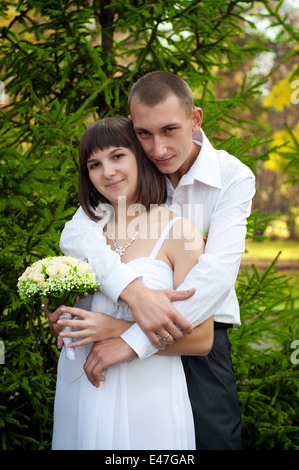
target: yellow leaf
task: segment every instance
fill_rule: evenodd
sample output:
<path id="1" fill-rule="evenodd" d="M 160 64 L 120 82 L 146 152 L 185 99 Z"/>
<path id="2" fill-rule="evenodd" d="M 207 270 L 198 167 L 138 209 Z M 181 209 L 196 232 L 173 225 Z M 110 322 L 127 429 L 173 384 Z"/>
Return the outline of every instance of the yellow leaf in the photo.
<path id="1" fill-rule="evenodd" d="M 285 106 L 289 108 L 292 104 L 291 97 L 295 90 L 291 86 L 292 82 L 295 80 L 294 75 L 292 78 L 293 72 L 294 74 L 295 66 L 294 69 L 288 74 L 286 78 L 283 79 L 273 86 L 270 92 L 264 99 L 264 105 L 269 108 L 270 107 L 274 107 L 278 111 L 282 111 Z"/>

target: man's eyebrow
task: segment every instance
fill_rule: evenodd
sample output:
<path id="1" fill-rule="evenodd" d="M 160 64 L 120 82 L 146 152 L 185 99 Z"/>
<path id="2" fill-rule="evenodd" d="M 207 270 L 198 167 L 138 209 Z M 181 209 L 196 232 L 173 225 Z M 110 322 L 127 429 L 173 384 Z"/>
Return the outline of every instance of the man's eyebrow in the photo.
<path id="1" fill-rule="evenodd" d="M 176 127 L 180 124 L 176 123 L 170 123 L 162 127 L 160 130 L 165 130 L 169 128 Z M 134 127 L 134 130 L 137 131 L 144 131 L 149 132 L 148 129 L 139 127 L 135 126 L 137 127 Z"/>
<path id="2" fill-rule="evenodd" d="M 144 131 L 148 132 L 148 130 L 144 128 L 134 126 L 134 131 Z"/>

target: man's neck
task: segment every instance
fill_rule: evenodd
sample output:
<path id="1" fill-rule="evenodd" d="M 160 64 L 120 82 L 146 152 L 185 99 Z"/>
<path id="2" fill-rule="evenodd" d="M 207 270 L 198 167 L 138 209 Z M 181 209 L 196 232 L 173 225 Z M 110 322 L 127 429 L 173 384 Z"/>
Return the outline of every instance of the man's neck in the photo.
<path id="1" fill-rule="evenodd" d="M 196 160 L 201 150 L 201 146 L 194 142 L 193 146 L 192 151 L 189 156 L 180 168 L 175 172 L 171 174 L 167 175 L 173 187 L 175 188 L 178 186 L 179 182 L 184 175 L 187 174 L 190 169 Z"/>

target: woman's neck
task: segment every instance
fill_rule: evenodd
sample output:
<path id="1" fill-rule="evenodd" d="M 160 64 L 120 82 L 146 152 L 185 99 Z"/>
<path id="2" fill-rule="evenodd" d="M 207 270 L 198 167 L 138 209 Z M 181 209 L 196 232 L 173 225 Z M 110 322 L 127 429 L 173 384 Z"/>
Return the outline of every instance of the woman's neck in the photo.
<path id="1" fill-rule="evenodd" d="M 111 239 L 111 232 L 115 238 L 119 240 L 124 240 L 134 237 L 135 233 L 140 230 L 146 221 L 149 213 L 144 206 L 137 204 L 132 205 L 128 207 L 125 205 L 119 205 L 119 204 L 114 207 L 114 215 L 107 225 L 106 228 L 106 237 Z"/>

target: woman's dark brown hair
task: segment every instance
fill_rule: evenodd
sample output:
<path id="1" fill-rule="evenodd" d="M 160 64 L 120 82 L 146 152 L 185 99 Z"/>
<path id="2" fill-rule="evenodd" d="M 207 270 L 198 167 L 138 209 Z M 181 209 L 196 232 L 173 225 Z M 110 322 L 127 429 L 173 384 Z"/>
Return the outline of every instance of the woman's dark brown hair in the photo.
<path id="1" fill-rule="evenodd" d="M 101 203 L 110 203 L 101 193 L 99 193 L 90 180 L 87 166 L 87 162 L 90 157 L 98 151 L 104 150 L 110 147 L 122 147 L 130 149 L 136 157 L 138 172 L 138 176 L 136 196 L 136 203 L 143 204 L 148 211 L 151 204 L 161 204 L 165 202 L 167 197 L 166 178 L 147 157 L 144 152 L 142 147 L 135 134 L 131 120 L 127 118 L 117 117 L 110 117 L 98 121 L 87 128 L 81 140 L 79 147 L 79 200 L 82 207 L 86 214 L 96 222 L 100 219 L 94 212 L 97 206 Z"/>

